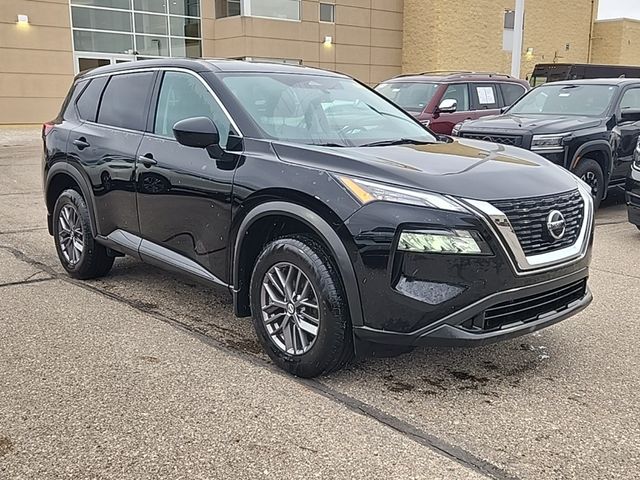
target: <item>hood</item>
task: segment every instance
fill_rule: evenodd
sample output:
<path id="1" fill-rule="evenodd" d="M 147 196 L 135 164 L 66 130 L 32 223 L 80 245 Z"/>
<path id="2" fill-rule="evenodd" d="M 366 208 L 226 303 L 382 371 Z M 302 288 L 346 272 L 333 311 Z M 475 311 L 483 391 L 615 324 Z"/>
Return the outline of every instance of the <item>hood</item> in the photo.
<path id="1" fill-rule="evenodd" d="M 521 130 L 523 133 L 542 134 L 564 133 L 587 128 L 595 127 L 601 124 L 602 120 L 598 118 L 583 116 L 532 115 L 507 114 L 485 117 L 475 120 L 468 120 L 464 122 L 460 129 L 461 132 L 473 131 L 474 132 L 499 133 L 505 131 L 512 133 L 516 133 Z"/>
<path id="2" fill-rule="evenodd" d="M 284 161 L 334 173 L 347 175 L 444 194 L 481 200 L 495 200 L 541 196 L 570 191 L 576 188 L 576 179 L 572 174 L 531 152 L 513 147 L 468 139 L 457 139 L 452 142 L 421 145 L 339 148 L 274 142 L 273 147 L 278 156 Z"/>

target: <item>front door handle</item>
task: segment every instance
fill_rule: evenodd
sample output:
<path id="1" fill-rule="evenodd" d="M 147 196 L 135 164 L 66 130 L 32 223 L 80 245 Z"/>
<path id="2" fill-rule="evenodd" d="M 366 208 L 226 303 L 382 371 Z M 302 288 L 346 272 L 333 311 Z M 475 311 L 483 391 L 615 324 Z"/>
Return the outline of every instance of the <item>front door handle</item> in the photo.
<path id="1" fill-rule="evenodd" d="M 157 160 L 154 159 L 152 154 L 151 153 L 147 153 L 147 154 L 139 156 L 138 159 L 144 166 L 148 168 L 152 166 L 157 164 Z"/>
<path id="2" fill-rule="evenodd" d="M 77 139 L 76 139 L 72 142 L 79 150 L 83 150 L 91 145 L 87 142 L 85 137 L 81 137 Z"/>

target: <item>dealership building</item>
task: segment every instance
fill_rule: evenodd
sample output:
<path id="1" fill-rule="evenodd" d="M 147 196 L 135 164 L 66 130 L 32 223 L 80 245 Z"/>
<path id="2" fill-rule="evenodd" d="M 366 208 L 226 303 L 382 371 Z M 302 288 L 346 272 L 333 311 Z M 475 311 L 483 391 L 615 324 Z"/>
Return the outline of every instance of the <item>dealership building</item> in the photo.
<path id="1" fill-rule="evenodd" d="M 3 0 L 0 15 L 0 124 L 40 123 L 54 116 L 75 74 L 96 66 L 160 57 L 210 57 L 264 60 L 306 65 L 344 72 L 372 85 L 400 73 L 445 70 L 510 72 L 515 0 L 117 0 Z M 594 21 L 598 9 L 597 0 L 526 0 L 521 76 L 526 77 L 536 63 L 621 63 L 640 64 L 640 22 L 630 20 Z"/>

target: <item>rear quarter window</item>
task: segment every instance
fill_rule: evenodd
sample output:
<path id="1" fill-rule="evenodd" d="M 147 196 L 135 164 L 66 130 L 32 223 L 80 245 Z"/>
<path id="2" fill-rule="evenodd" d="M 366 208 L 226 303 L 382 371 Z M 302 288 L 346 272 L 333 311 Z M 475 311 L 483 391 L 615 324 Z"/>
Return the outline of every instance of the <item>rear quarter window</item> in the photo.
<path id="1" fill-rule="evenodd" d="M 98 123 L 106 125 L 141 131 L 145 130 L 147 115 L 147 103 L 152 87 L 154 72 L 142 72 L 113 75 L 110 79 L 102 96 L 98 116 Z"/>
<path id="2" fill-rule="evenodd" d="M 522 86 L 518 84 L 512 83 L 504 83 L 499 85 L 502 91 L 505 106 L 509 106 L 516 102 L 520 97 L 526 93 L 526 89 Z"/>
<path id="3" fill-rule="evenodd" d="M 101 95 L 107 81 L 107 77 L 99 77 L 90 80 L 88 85 L 82 92 L 76 103 L 77 112 L 80 119 L 88 121 L 95 122 Z"/>

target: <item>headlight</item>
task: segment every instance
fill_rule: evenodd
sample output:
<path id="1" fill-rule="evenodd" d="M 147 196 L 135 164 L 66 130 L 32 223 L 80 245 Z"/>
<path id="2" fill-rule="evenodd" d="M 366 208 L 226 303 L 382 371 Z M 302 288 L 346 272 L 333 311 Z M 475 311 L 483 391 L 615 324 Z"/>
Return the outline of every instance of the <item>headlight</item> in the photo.
<path id="1" fill-rule="evenodd" d="M 471 255 L 487 255 L 492 253 L 490 248 L 482 238 L 478 232 L 463 230 L 430 230 L 426 231 L 402 231 L 397 250 L 404 251 L 426 253 L 454 254 Z"/>
<path id="2" fill-rule="evenodd" d="M 397 187 L 361 179 L 341 176 L 339 180 L 346 188 L 351 193 L 364 205 L 376 201 L 386 201 L 390 202 L 429 207 L 444 210 L 463 212 L 468 212 L 462 205 L 442 195 Z"/>
<path id="3" fill-rule="evenodd" d="M 458 136 L 460 129 L 462 126 L 464 122 L 460 122 L 455 125 L 454 126 L 452 130 L 452 136 Z"/>
<path id="4" fill-rule="evenodd" d="M 426 127 L 429 127 L 430 125 L 430 120 L 424 120 L 419 122 Z"/>
<path id="5" fill-rule="evenodd" d="M 639 137 L 633 156 L 633 165 L 638 169 L 640 169 L 640 139 Z"/>
<path id="6" fill-rule="evenodd" d="M 564 141 L 570 134 L 565 134 L 541 135 L 535 135 L 532 137 L 531 150 L 541 150 L 545 151 L 554 150 L 562 150 L 564 147 Z"/>

